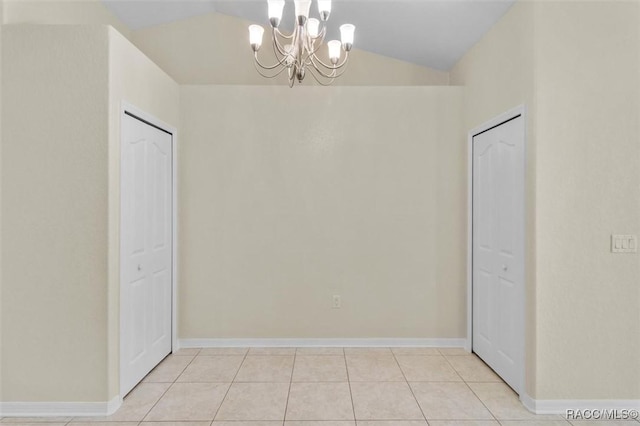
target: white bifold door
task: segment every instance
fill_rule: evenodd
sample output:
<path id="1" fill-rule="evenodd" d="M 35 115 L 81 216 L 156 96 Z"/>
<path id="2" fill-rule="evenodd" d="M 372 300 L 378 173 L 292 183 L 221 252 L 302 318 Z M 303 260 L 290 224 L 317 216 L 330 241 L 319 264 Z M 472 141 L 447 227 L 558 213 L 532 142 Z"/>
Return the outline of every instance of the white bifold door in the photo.
<path id="1" fill-rule="evenodd" d="M 172 135 L 126 113 L 122 116 L 121 173 L 121 322 L 121 378 L 120 388 L 122 398 L 153 369 L 172 349 L 172 163 Z"/>
<path id="2" fill-rule="evenodd" d="M 524 154 L 524 121 L 521 115 L 473 136 L 473 158 L 472 289 L 472 343 L 473 351 L 481 358 L 517 392 L 522 390 L 524 365 L 524 188 L 525 167 Z"/>

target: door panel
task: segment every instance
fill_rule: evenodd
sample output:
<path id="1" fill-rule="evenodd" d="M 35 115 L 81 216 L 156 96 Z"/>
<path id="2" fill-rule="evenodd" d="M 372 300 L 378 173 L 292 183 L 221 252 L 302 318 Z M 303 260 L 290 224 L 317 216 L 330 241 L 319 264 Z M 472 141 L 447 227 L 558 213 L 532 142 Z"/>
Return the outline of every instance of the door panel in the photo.
<path id="1" fill-rule="evenodd" d="M 123 128 L 121 174 L 121 236 L 122 242 L 121 275 L 121 396 L 125 395 L 171 351 L 172 263 L 172 136 L 129 115 L 124 115 L 122 121 Z"/>
<path id="2" fill-rule="evenodd" d="M 473 137 L 473 167 L 472 292 L 473 350 L 511 386 L 519 393 L 521 389 L 524 365 L 524 150 L 524 119 L 520 116 Z"/>

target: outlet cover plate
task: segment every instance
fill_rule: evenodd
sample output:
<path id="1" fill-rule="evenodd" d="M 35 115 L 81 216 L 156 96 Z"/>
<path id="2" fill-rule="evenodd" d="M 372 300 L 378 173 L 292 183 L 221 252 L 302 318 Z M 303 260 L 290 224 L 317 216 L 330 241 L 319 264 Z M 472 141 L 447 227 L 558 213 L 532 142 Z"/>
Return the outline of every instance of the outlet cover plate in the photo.
<path id="1" fill-rule="evenodd" d="M 611 236 L 611 253 L 637 253 L 637 235 L 625 235 L 615 234 Z"/>

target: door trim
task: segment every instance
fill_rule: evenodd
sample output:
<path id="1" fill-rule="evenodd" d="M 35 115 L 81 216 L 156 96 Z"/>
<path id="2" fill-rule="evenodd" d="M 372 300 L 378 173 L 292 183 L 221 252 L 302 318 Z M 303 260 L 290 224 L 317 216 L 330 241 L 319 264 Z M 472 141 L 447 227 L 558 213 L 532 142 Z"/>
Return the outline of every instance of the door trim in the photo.
<path id="1" fill-rule="evenodd" d="M 119 115 L 120 125 L 120 139 L 119 143 L 120 151 L 120 164 L 122 164 L 122 142 L 124 138 L 124 127 L 121 123 L 126 115 L 140 120 L 160 130 L 172 135 L 172 271 L 171 288 L 172 302 L 171 325 L 171 348 L 173 353 L 178 350 L 177 329 L 177 296 L 178 274 L 178 222 L 177 195 L 178 191 L 177 178 L 177 159 L 178 133 L 176 128 L 148 113 L 125 101 L 122 101 Z M 118 329 L 119 335 L 119 382 L 118 387 L 121 399 L 125 396 L 122 388 L 123 378 L 122 360 L 124 359 L 122 339 L 122 294 L 121 290 L 123 278 L 122 257 L 122 235 L 121 231 L 122 217 L 122 205 L 120 205 L 119 256 L 119 284 L 118 288 L 119 294 L 119 325 Z M 122 171 L 120 167 L 120 204 L 122 199 Z"/>
<path id="2" fill-rule="evenodd" d="M 482 124 L 468 132 L 467 143 L 467 214 L 467 334 L 464 347 L 466 351 L 472 352 L 473 348 L 473 223 L 473 138 L 478 135 L 522 115 L 523 120 L 524 140 L 523 154 L 525 163 L 524 172 L 525 191 L 524 198 L 525 205 L 523 209 L 524 215 L 523 221 L 524 227 L 523 231 L 522 252 L 524 257 L 523 262 L 523 267 L 522 287 L 520 305 L 521 313 L 519 323 L 517 327 L 521 332 L 522 337 L 520 383 L 521 389 L 515 389 L 521 396 L 525 394 L 526 346 L 526 292 L 527 258 L 526 241 L 527 237 L 526 230 L 527 215 L 526 204 L 526 192 L 527 182 L 526 175 L 527 153 L 527 114 L 526 105 L 522 104 L 505 112 Z"/>

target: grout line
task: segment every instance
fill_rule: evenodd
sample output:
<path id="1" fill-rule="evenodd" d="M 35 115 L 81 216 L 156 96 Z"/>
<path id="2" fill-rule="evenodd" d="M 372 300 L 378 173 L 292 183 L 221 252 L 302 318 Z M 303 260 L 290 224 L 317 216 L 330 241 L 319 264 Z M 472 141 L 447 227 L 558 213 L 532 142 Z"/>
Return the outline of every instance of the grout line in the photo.
<path id="1" fill-rule="evenodd" d="M 488 407 L 484 402 L 469 385 L 467 382 L 464 382 L 465 385 L 480 402 L 490 414 L 494 419 L 496 421 L 500 424 L 502 423 L 500 421 Z"/>
<path id="2" fill-rule="evenodd" d="M 460 379 L 460 380 L 466 384 L 467 382 L 461 375 L 458 371 L 453 365 L 447 358 L 445 355 L 444 358 L 446 362 L 456 374 Z"/>
<path id="3" fill-rule="evenodd" d="M 493 418 L 496 421 L 500 424 L 501 424 L 499 420 L 495 417 L 494 413 L 490 410 L 482 400 L 469 385 L 465 379 L 459 374 L 455 367 L 454 367 L 446 356 L 444 356 L 444 358 L 449 366 L 453 369 L 463 382 L 472 393 L 480 402 L 490 414 Z"/>
<path id="4" fill-rule="evenodd" d="M 141 424 L 144 420 L 162 399 L 172 387 L 178 379 L 197 357 L 197 352 L 192 358 L 189 363 L 185 366 L 162 394 L 149 410 L 145 414 L 140 421 Z M 154 368 L 154 369 L 161 365 L 164 360 L 159 364 Z M 143 382 L 138 383 L 142 384 Z M 124 399 L 123 402 L 124 405 Z"/>
<path id="5" fill-rule="evenodd" d="M 428 425 L 428 421 L 422 407 L 416 397 L 414 391 L 411 386 L 406 377 L 404 372 L 401 367 L 398 360 L 397 359 L 395 353 L 392 352 L 393 358 L 401 373 L 414 399 L 422 414 L 425 421 Z"/>
<path id="6" fill-rule="evenodd" d="M 351 386 L 351 382 L 346 358 L 346 353 L 344 349 L 344 347 L 342 350 L 346 373 L 347 375 L 347 381 L 349 388 L 350 396 L 352 405 L 352 409 L 354 422 L 357 426 L 357 421 L 355 413 L 355 405 L 353 399 L 353 395 Z"/>
<path id="7" fill-rule="evenodd" d="M 285 406 L 285 410 L 283 420 L 282 422 L 283 426 L 285 425 L 289 401 L 293 380 L 293 376 L 295 368 L 297 353 L 297 349 L 295 349 L 293 357 L 293 361 L 292 365 L 291 374 L 289 385 L 289 389 L 288 391 L 287 398 Z"/>
<path id="8" fill-rule="evenodd" d="M 213 418 L 211 421 L 211 425 L 212 425 L 227 397 L 230 390 L 234 383 L 236 383 L 236 379 L 248 355 L 249 350 L 247 350 L 244 356 L 242 361 L 239 366 L 226 392 L 214 414 Z"/>

